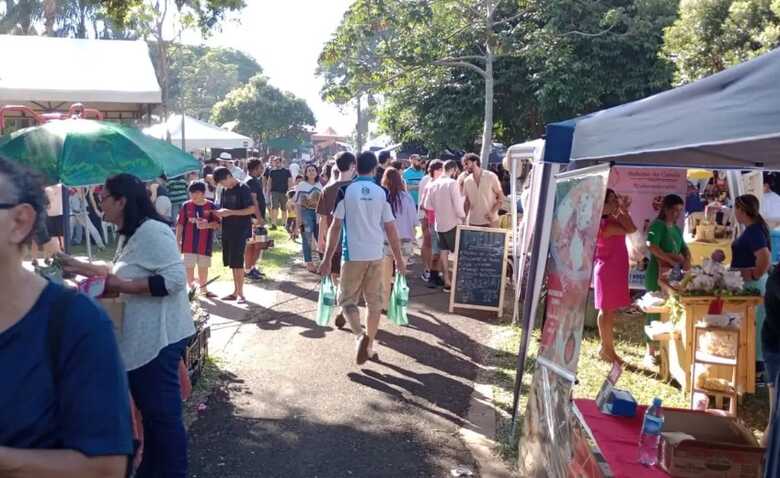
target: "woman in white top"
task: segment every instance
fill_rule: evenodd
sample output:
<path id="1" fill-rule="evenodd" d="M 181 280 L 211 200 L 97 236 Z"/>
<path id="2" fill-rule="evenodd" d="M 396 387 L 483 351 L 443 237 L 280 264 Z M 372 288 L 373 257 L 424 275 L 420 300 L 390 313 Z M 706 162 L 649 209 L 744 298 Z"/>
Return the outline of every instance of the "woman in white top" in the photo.
<path id="1" fill-rule="evenodd" d="M 297 210 L 297 219 L 296 223 L 297 231 L 302 236 L 302 249 L 307 270 L 316 274 L 317 270 L 313 262 L 312 251 L 313 251 L 312 238 L 316 237 L 317 227 L 317 218 L 316 211 L 322 191 L 322 187 L 319 181 L 319 170 L 315 165 L 311 164 L 304 169 L 304 180 L 297 185 L 295 191 L 294 200 Z"/>
<path id="2" fill-rule="evenodd" d="M 145 447 L 142 461 L 136 477 L 159 476 L 185 478 L 187 471 L 187 439 L 183 424 L 178 369 L 189 338 L 195 331 L 189 305 L 185 270 L 171 226 L 156 212 L 141 179 L 128 174 L 119 174 L 108 179 L 101 196 L 105 220 L 117 226 L 120 237 L 113 265 L 110 269 L 81 262 L 69 257 L 63 259 L 65 270 L 89 276 L 106 275 L 106 295 L 118 296 L 124 305 L 122 328 L 118 341 L 128 376 L 131 393 L 143 417 Z"/>

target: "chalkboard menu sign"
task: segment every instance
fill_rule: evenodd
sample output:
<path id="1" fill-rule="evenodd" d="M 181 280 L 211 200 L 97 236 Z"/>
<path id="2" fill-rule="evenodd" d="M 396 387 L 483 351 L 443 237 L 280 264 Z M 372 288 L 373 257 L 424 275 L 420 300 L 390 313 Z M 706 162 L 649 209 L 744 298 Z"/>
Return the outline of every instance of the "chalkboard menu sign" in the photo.
<path id="1" fill-rule="evenodd" d="M 453 273 L 453 285 L 450 298 L 450 313 L 455 307 L 485 310 L 496 310 L 501 317 L 503 309 L 505 277 L 507 261 L 508 230 L 466 226 L 459 226 L 456 235 L 455 259 Z"/>

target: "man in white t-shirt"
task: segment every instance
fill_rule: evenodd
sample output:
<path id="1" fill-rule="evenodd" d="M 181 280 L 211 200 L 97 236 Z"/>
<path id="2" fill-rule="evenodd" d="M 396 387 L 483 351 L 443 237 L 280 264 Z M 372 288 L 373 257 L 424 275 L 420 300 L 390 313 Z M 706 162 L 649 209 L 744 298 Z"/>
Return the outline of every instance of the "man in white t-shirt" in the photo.
<path id="1" fill-rule="evenodd" d="M 398 272 L 405 275 L 406 267 L 402 254 L 395 221 L 386 191 L 374 183 L 377 160 L 372 152 L 364 152 L 357 159 L 357 178 L 340 190 L 328 235 L 326 253 L 319 269 L 321 275 L 326 276 L 331 273 L 332 259 L 339 244 L 343 242 L 341 274 L 338 302 L 357 339 L 356 363 L 362 366 L 369 358 L 378 360 L 373 348 L 383 306 L 383 275 L 384 241 L 386 236 L 390 245 Z M 367 333 L 363 333 L 358 305 L 362 296 L 367 306 Z"/>
<path id="2" fill-rule="evenodd" d="M 780 227 L 780 196 L 773 189 L 776 185 L 777 181 L 772 173 L 764 173 L 764 178 L 763 182 L 764 194 L 761 203 L 761 215 L 767 222 L 770 228 Z"/>

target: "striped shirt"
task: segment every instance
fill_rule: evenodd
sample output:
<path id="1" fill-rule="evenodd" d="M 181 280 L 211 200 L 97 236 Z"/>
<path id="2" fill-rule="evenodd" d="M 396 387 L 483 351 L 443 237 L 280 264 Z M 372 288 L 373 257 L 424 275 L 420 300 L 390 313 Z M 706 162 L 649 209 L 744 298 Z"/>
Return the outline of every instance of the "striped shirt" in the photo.
<path id="1" fill-rule="evenodd" d="M 199 218 L 205 219 L 210 223 L 219 221 L 215 213 L 216 208 L 213 202 L 207 200 L 203 205 L 197 205 L 192 201 L 188 201 L 182 205 L 178 217 L 177 224 L 182 226 L 182 239 L 181 252 L 187 254 L 194 254 L 206 256 L 212 256 L 212 250 L 214 229 L 198 229 L 195 221 Z"/>
<path id="2" fill-rule="evenodd" d="M 188 200 L 188 185 L 184 178 L 176 178 L 170 180 L 167 184 L 168 196 L 173 206 L 174 205 L 180 205 Z"/>

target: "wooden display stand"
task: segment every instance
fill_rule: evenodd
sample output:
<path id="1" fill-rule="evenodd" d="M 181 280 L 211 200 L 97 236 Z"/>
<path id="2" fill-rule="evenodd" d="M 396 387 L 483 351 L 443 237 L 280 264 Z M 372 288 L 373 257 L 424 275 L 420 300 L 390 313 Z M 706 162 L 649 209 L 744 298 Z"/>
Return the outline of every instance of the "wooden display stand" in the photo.
<path id="1" fill-rule="evenodd" d="M 676 326 L 676 333 L 671 335 L 668 340 L 660 341 L 662 349 L 662 360 L 666 360 L 668 364 L 662 364 L 662 370 L 667 366 L 670 376 L 680 384 L 685 394 L 692 393 L 691 369 L 693 361 L 694 339 L 694 328 L 697 321 L 707 315 L 710 303 L 718 298 L 709 296 L 683 297 L 678 298 L 684 309 L 681 326 Z M 755 393 L 756 383 L 755 359 L 756 349 L 755 308 L 762 303 L 762 297 L 723 297 L 723 313 L 734 313 L 743 316 L 739 332 L 738 363 L 736 381 L 738 394 Z M 733 367 L 714 365 L 712 371 L 712 377 L 722 378 L 732 380 Z M 670 321 L 669 309 L 665 308 L 658 308 L 648 312 L 661 313 L 662 321 Z"/>

